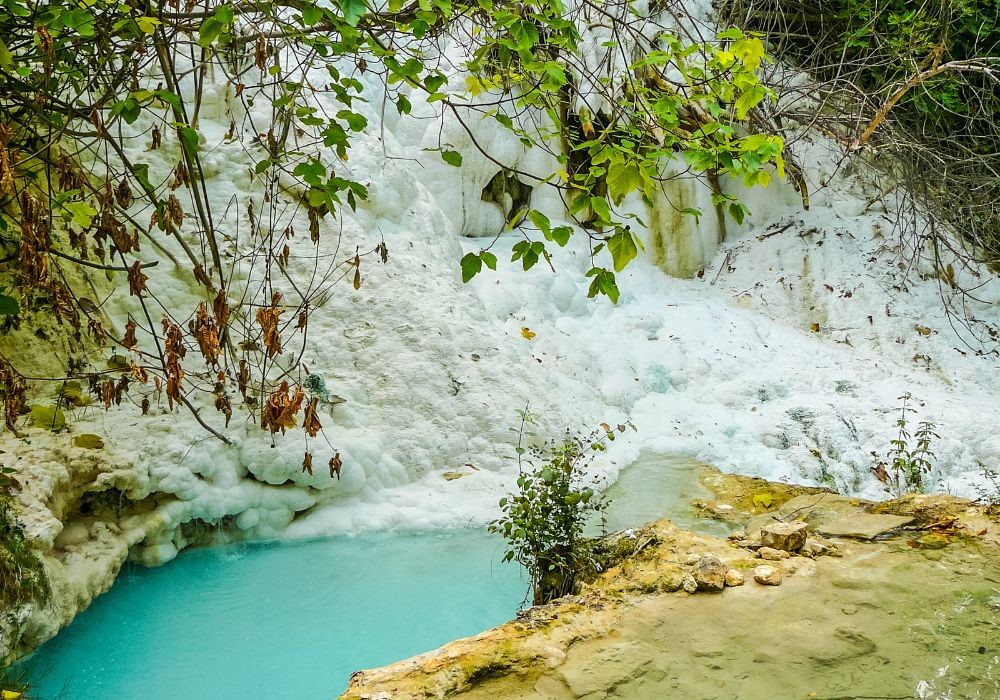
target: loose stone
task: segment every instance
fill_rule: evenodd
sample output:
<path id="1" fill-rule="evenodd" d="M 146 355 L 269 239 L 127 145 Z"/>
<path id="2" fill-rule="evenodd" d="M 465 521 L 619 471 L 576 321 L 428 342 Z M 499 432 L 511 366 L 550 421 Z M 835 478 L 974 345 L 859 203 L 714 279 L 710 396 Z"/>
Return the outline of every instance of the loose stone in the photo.
<path id="1" fill-rule="evenodd" d="M 718 557 L 713 555 L 705 555 L 700 558 L 697 564 L 694 575 L 698 590 L 711 591 L 722 591 L 725 585 L 726 568 Z"/>
<path id="2" fill-rule="evenodd" d="M 684 591 L 691 594 L 695 593 L 698 589 L 698 585 L 694 577 L 690 574 L 686 574 L 683 579 L 681 586 Z"/>
<path id="3" fill-rule="evenodd" d="M 800 554 L 811 557 L 821 556 L 832 552 L 831 547 L 821 542 L 812 539 L 808 539 L 800 551 Z"/>
<path id="4" fill-rule="evenodd" d="M 764 585 L 776 586 L 782 584 L 783 576 L 781 570 L 775 567 L 767 565 L 762 565 L 755 568 L 753 572 L 754 580 L 758 583 Z"/>
<path id="5" fill-rule="evenodd" d="M 736 569 L 729 569 L 725 575 L 725 585 L 729 587 L 734 587 L 743 585 L 745 582 L 745 577 L 743 573 Z"/>
<path id="6" fill-rule="evenodd" d="M 762 546 L 789 552 L 797 552 L 805 544 L 808 525 L 802 522 L 790 523 L 778 522 L 764 526 L 761 530 L 761 542 Z"/>
<path id="7" fill-rule="evenodd" d="M 756 551 L 756 556 L 765 560 L 776 561 L 789 558 L 790 554 L 786 551 L 781 550 L 769 547 L 761 547 Z"/>

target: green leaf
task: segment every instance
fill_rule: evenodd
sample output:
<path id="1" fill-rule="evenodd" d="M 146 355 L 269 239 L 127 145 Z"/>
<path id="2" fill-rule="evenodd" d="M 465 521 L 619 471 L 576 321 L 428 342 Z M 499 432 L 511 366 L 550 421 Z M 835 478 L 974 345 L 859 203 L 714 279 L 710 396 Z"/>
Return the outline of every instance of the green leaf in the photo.
<path id="1" fill-rule="evenodd" d="M 214 17 L 209 17 L 203 21 L 199 29 L 198 44 L 203 47 L 208 47 L 216 40 L 224 28 L 224 24 Z"/>
<path id="2" fill-rule="evenodd" d="M 463 161 L 463 157 L 459 152 L 451 150 L 445 150 L 441 152 L 442 159 L 448 164 L 455 167 L 460 167 Z"/>
<path id="3" fill-rule="evenodd" d="M 603 197 L 591 197 L 590 202 L 591 209 L 598 217 L 602 223 L 606 224 L 611 222 L 611 211 L 607 200 Z"/>
<path id="4" fill-rule="evenodd" d="M 481 271 L 483 261 L 479 256 L 473 253 L 468 253 L 461 259 L 462 278 L 464 283 L 468 283 L 473 278 Z"/>
<path id="5" fill-rule="evenodd" d="M 600 294 L 608 296 L 612 303 L 617 304 L 619 297 L 619 290 L 616 283 L 614 273 L 603 268 L 592 268 L 585 276 L 593 278 L 588 291 L 588 298 L 593 298 Z"/>
<path id="6" fill-rule="evenodd" d="M 521 259 L 523 269 L 526 271 L 532 268 L 539 260 L 541 255 L 546 255 L 544 244 L 539 241 L 534 241 L 522 240 L 515 244 L 512 249 L 511 263 Z"/>
<path id="7" fill-rule="evenodd" d="M 314 187 L 322 187 L 324 179 L 326 175 L 326 167 L 320 162 L 316 160 L 311 160 L 306 162 L 300 163 L 294 168 L 293 175 L 300 177 L 308 184 Z"/>
<path id="8" fill-rule="evenodd" d="M 616 161 L 609 164 L 607 178 L 608 191 L 615 204 L 619 203 L 628 194 L 642 187 L 643 179 L 639 168 L 634 162 Z"/>
<path id="9" fill-rule="evenodd" d="M 734 42 L 732 49 L 733 54 L 737 56 L 744 64 L 748 70 L 755 71 L 759 69 L 766 55 L 765 47 L 759 39 L 751 37 L 752 38 L 743 38 Z"/>
<path id="10" fill-rule="evenodd" d="M 138 163 L 133 165 L 132 174 L 145 190 L 150 191 L 154 189 L 149 179 L 149 165 L 145 163 Z"/>
<path id="11" fill-rule="evenodd" d="M 745 217 L 746 207 L 740 203 L 734 202 L 729 204 L 728 211 L 730 215 L 738 225 L 742 226 Z"/>
<path id="12" fill-rule="evenodd" d="M 517 42 L 517 48 L 521 50 L 527 50 L 532 48 L 539 40 L 538 28 L 532 22 L 525 20 L 520 20 L 512 24 L 510 28 L 511 34 Z"/>
<path id="13" fill-rule="evenodd" d="M 368 10 L 367 6 L 363 0 L 339 0 L 340 8 L 348 24 L 353 27 L 358 25 L 361 18 Z"/>
<path id="14" fill-rule="evenodd" d="M 111 107 L 111 114 L 114 116 L 120 116 L 129 124 L 134 123 L 138 118 L 141 112 L 141 108 L 138 101 L 130 96 L 125 99 L 117 102 Z"/>
<path id="15" fill-rule="evenodd" d="M 0 69 L 10 69 L 13 65 L 13 58 L 11 53 L 1 37 L 0 40 Z"/>
<path id="16" fill-rule="evenodd" d="M 0 316 L 14 316 L 20 313 L 20 308 L 17 299 L 8 295 L 0 294 Z"/>
<path id="17" fill-rule="evenodd" d="M 308 27 L 317 24 L 322 18 L 324 13 L 323 8 L 316 5 L 307 4 L 302 7 L 302 19 L 303 25 Z"/>
<path id="18" fill-rule="evenodd" d="M 547 239 L 551 239 L 551 225 L 547 217 L 542 213 L 536 210 L 530 210 L 527 214 L 529 219 L 535 226 Z"/>
<path id="19" fill-rule="evenodd" d="M 621 229 L 607 241 L 607 247 L 612 256 L 615 271 L 620 272 L 635 258 L 638 252 L 631 230 L 627 229 Z"/>
<path id="20" fill-rule="evenodd" d="M 495 271 L 497 264 L 497 259 L 495 255 L 487 251 L 483 251 L 480 253 L 480 257 L 484 264 L 491 270 Z"/>
<path id="21" fill-rule="evenodd" d="M 363 115 L 347 110 L 342 110 L 337 113 L 337 117 L 347 122 L 352 131 L 361 132 L 368 124 L 367 120 Z"/>
<path id="22" fill-rule="evenodd" d="M 742 120 L 746 119 L 749 111 L 755 107 L 766 97 L 767 93 L 766 89 L 762 85 L 757 85 L 752 88 L 742 93 L 736 100 L 734 105 L 737 119 Z"/>
<path id="23" fill-rule="evenodd" d="M 436 93 L 440 87 L 447 82 L 447 78 L 442 74 L 438 73 L 438 74 L 427 76 L 424 80 L 424 85 L 427 91 L 431 93 Z"/>
<path id="24" fill-rule="evenodd" d="M 144 16 L 136 19 L 136 23 L 142 33 L 149 35 L 153 35 L 157 26 L 162 22 L 154 17 Z"/>
<path id="25" fill-rule="evenodd" d="M 565 247 L 567 244 L 571 236 L 573 231 L 570 226 L 562 226 L 554 228 L 551 232 L 552 240 L 557 243 L 561 247 Z"/>
<path id="26" fill-rule="evenodd" d="M 180 137 L 184 148 L 189 154 L 193 155 L 197 153 L 199 148 L 199 136 L 196 130 L 188 126 L 182 126 L 179 130 Z"/>
<path id="27" fill-rule="evenodd" d="M 71 219 L 73 223 L 85 229 L 90 227 L 94 217 L 98 211 L 84 201 L 77 201 L 75 202 L 69 202 L 64 205 L 66 209 L 71 215 Z"/>

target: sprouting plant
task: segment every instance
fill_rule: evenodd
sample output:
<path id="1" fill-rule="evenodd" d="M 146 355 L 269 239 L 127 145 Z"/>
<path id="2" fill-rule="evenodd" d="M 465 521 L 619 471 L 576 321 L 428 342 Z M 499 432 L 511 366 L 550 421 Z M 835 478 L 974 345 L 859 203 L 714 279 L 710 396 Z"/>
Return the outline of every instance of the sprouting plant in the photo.
<path id="1" fill-rule="evenodd" d="M 595 517 L 599 517 L 603 529 L 605 511 L 610 502 L 595 491 L 596 484 L 586 476 L 587 469 L 596 453 L 606 450 L 606 443 L 615 439 L 616 430 L 606 424 L 584 437 L 567 433 L 564 439 L 530 447 L 524 444 L 532 434 L 525 429 L 533 424 L 533 417 L 525 410 L 519 412 L 521 427 L 512 430 L 519 435 L 516 450 L 519 472 L 516 490 L 500 500 L 501 516 L 489 524 L 490 532 L 502 535 L 508 541 L 503 562 L 518 561 L 527 571 L 530 578 L 533 604 L 544 604 L 575 590 L 579 572 L 593 566 L 593 542 L 583 536 L 584 527 Z M 617 425 L 617 432 L 624 432 L 626 425 Z"/>
<path id="2" fill-rule="evenodd" d="M 913 491 L 920 492 L 924 490 L 923 475 L 931 471 L 935 456 L 931 448 L 931 440 L 941 438 L 934 430 L 936 426 L 933 422 L 925 420 L 918 423 L 917 429 L 910 435 L 908 415 L 917 412 L 911 405 L 915 398 L 907 391 L 899 398 L 901 402 L 899 417 L 896 422 L 898 430 L 896 438 L 891 440 L 887 456 L 891 473 L 886 472 L 882 464 L 874 471 L 885 485 L 898 495 Z M 911 439 L 915 441 L 911 448 Z"/>
<path id="3" fill-rule="evenodd" d="M 1000 509 L 1000 472 L 990 468 L 980 463 L 983 479 L 991 485 L 981 485 L 975 487 L 978 492 L 977 502 L 981 503 L 991 509 Z"/>

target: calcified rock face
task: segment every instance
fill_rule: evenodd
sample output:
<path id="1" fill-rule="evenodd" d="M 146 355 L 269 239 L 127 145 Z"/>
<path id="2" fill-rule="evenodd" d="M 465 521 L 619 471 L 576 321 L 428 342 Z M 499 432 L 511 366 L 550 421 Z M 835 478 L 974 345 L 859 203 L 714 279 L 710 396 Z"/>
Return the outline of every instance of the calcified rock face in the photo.
<path id="1" fill-rule="evenodd" d="M 768 697 L 789 696 L 997 697 L 1000 625 L 996 612 L 1000 604 L 1000 522 L 977 505 L 947 497 L 911 497 L 877 505 L 825 493 L 802 493 L 786 486 L 712 473 L 703 482 L 719 486 L 720 501 L 734 506 L 727 518 L 803 519 L 813 527 L 851 513 L 858 515 L 877 510 L 909 518 L 912 526 L 877 542 L 851 537 L 833 539 L 840 556 L 795 556 L 762 565 L 739 532 L 728 541 L 694 535 L 661 521 L 636 532 L 650 544 L 585 587 L 581 594 L 530 610 L 504 626 L 404 662 L 354 675 L 344 698 L 424 698 L 428 697 L 569 699 L 576 698 Z M 683 581 L 717 565 L 729 567 L 723 594 L 683 593 Z M 781 503 L 768 508 L 745 506 L 762 485 L 772 487 Z"/>
<path id="2" fill-rule="evenodd" d="M 154 512 L 155 502 L 148 499 L 148 480 L 120 455 L 101 449 L 79 447 L 68 435 L 57 435 L 41 430 L 31 430 L 22 441 L 5 441 L 1 464 L 16 468 L 15 508 L 27 536 L 43 561 L 52 591 L 52 602 L 42 607 L 26 606 L 5 617 L 0 636 L 0 658 L 20 656 L 53 636 L 96 597 L 111 586 L 131 547 L 140 542 L 154 540 L 165 524 L 163 517 Z"/>

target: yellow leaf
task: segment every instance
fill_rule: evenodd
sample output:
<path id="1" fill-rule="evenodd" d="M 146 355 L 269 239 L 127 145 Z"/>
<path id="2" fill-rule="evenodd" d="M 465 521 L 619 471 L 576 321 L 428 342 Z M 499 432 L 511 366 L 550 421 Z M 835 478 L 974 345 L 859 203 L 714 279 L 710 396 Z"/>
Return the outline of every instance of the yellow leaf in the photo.
<path id="1" fill-rule="evenodd" d="M 536 337 L 536 333 L 532 331 L 527 327 L 521 327 L 521 333 L 522 337 L 528 340 L 532 340 Z"/>
<path id="2" fill-rule="evenodd" d="M 811 331 L 814 332 L 819 332 L 820 330 L 820 324 L 818 323 L 815 323 L 811 324 Z"/>
<path id="3" fill-rule="evenodd" d="M 766 56 L 766 51 L 761 41 L 756 38 L 744 38 L 733 43 L 732 48 L 733 54 L 742 61 L 748 70 L 755 71 L 759 69 L 762 62 Z"/>
<path id="4" fill-rule="evenodd" d="M 475 76 L 468 76 L 466 79 L 466 88 L 468 93 L 474 98 L 486 90 L 485 89 L 480 79 Z"/>
<path id="5" fill-rule="evenodd" d="M 141 31 L 148 35 L 152 35 L 154 32 L 157 25 L 160 24 L 160 20 L 148 16 L 144 16 L 136 19 L 136 23 Z"/>
<path id="6" fill-rule="evenodd" d="M 770 508 L 773 502 L 773 495 L 769 492 L 761 492 L 753 495 L 753 506 L 765 508 L 765 509 Z"/>

